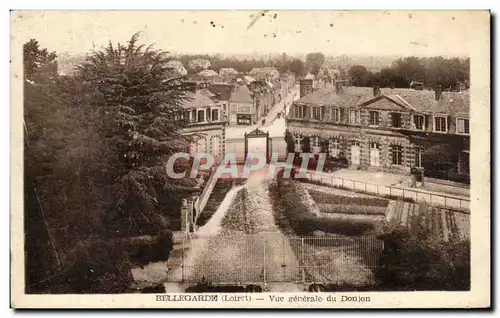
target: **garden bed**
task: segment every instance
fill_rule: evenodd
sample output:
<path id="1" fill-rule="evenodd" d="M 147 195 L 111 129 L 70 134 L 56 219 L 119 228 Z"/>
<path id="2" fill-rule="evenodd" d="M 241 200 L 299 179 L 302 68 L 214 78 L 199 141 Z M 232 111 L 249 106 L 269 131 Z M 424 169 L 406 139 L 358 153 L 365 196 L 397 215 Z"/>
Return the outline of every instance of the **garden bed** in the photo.
<path id="1" fill-rule="evenodd" d="M 331 194 L 319 191 L 309 190 L 310 194 L 317 204 L 329 204 L 349 206 L 355 205 L 358 206 L 374 206 L 379 207 L 386 208 L 390 200 L 374 197 L 350 197 L 341 195 Z"/>
<path id="2" fill-rule="evenodd" d="M 346 204 L 338 204 L 318 203 L 318 207 L 321 213 L 332 214 L 336 213 L 354 215 L 358 214 L 363 215 L 381 215 L 381 216 L 385 215 L 386 210 L 386 206 L 374 206 L 366 205 Z"/>

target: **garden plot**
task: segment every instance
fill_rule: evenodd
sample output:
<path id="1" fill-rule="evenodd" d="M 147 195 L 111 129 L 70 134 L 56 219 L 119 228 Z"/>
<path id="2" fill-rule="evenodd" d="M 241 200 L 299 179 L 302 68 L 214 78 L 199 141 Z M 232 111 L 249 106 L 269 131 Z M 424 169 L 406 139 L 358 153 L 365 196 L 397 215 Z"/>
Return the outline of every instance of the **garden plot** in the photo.
<path id="1" fill-rule="evenodd" d="M 331 218 L 335 218 L 357 220 L 366 220 L 383 221 L 389 202 L 389 200 L 382 198 L 354 193 L 347 191 L 323 187 L 317 186 L 308 189 L 310 195 L 315 202 L 322 216 L 326 216 Z"/>

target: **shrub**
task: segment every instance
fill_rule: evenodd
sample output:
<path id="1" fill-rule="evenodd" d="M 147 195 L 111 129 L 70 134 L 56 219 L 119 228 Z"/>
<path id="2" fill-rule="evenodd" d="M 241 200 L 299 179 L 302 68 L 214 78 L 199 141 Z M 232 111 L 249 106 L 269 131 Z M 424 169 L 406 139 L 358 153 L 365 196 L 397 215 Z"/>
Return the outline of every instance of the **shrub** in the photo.
<path id="1" fill-rule="evenodd" d="M 421 213 L 417 216 L 412 217 L 408 228 L 395 226 L 386 229 L 380 237 L 384 240 L 384 250 L 380 258 L 380 264 L 374 273 L 376 282 L 380 288 L 388 290 L 470 290 L 470 241 L 454 237 L 448 241 L 444 241 L 441 231 L 441 222 L 437 219 L 439 214 L 431 208 L 427 213 Z"/>

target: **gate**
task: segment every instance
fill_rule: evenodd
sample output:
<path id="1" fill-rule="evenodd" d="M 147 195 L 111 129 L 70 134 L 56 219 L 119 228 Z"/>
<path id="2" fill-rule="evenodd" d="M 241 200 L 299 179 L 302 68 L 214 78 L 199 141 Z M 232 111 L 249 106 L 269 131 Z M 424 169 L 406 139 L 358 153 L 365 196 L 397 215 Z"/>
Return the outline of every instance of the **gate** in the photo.
<path id="1" fill-rule="evenodd" d="M 280 232 L 238 236 L 219 236 L 193 239 L 185 243 L 190 246 L 188 251 L 182 251 L 180 266 L 175 272 L 179 275 L 171 275 L 168 281 L 173 282 L 198 283 L 204 278 L 212 283 L 227 284 L 263 284 L 277 282 L 306 283 L 336 283 L 365 284 L 373 282 L 372 271 L 377 265 L 379 256 L 383 248 L 383 242 L 373 237 L 307 237 L 285 236 Z"/>
<path id="2" fill-rule="evenodd" d="M 245 161 L 249 152 L 249 143 L 255 144 L 253 143 L 257 142 L 262 141 L 261 147 L 257 147 L 259 151 L 264 151 L 264 154 L 267 161 L 269 161 L 270 146 L 269 137 L 269 133 L 263 132 L 257 128 L 252 131 L 248 133 L 245 133 L 244 138 L 245 136 Z M 251 152 L 255 152 L 255 149 L 251 149 L 250 153 Z"/>

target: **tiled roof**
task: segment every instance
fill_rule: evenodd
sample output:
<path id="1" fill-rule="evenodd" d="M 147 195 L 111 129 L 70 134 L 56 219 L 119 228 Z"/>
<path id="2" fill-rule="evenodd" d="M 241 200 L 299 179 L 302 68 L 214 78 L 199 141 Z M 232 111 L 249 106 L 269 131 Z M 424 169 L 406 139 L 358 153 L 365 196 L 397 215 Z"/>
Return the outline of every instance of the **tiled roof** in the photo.
<path id="1" fill-rule="evenodd" d="M 232 93 L 229 100 L 231 102 L 238 102 L 253 103 L 253 98 L 252 98 L 250 90 L 244 85 L 240 85 L 242 86 L 237 86 Z"/>
<path id="2" fill-rule="evenodd" d="M 439 100 L 435 100 L 435 92 L 426 90 L 400 89 L 381 89 L 384 94 L 398 95 L 418 111 L 426 113 L 446 113 L 452 115 L 461 113 L 468 114 L 470 109 L 470 97 L 469 92 L 443 92 Z"/>
<path id="3" fill-rule="evenodd" d="M 212 99 L 205 95 L 203 91 L 207 91 L 205 90 L 197 90 L 196 93 L 190 92 L 187 93 L 187 100 L 184 102 L 183 106 L 185 109 L 209 106 L 214 106 L 215 104 L 212 100 Z"/>
<path id="4" fill-rule="evenodd" d="M 433 91 L 406 89 L 397 89 L 383 88 L 380 92 L 395 103 L 414 109 L 419 112 L 428 113 L 446 113 L 451 115 L 458 114 L 468 114 L 470 106 L 470 97 L 468 92 L 443 92 L 439 100 L 435 100 L 435 92 Z M 321 89 L 314 92 L 299 99 L 295 103 L 322 105 L 329 105 L 343 107 L 355 107 L 366 103 L 375 98 L 373 95 L 373 88 L 369 87 L 343 87 L 342 93 L 337 94 L 334 88 L 330 87 L 329 88 Z"/>
<path id="5" fill-rule="evenodd" d="M 228 84 L 216 83 L 210 85 L 210 90 L 215 93 L 218 99 L 224 101 L 228 101 L 230 98 L 232 89 L 232 85 Z"/>
<path id="6" fill-rule="evenodd" d="M 209 76 L 216 76 L 219 74 L 216 71 L 212 70 L 204 70 L 200 72 L 196 75 L 211 77 Z"/>

